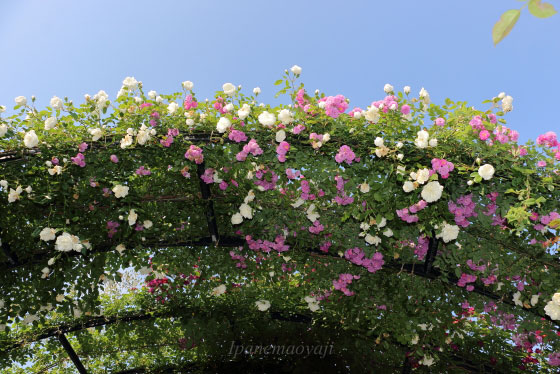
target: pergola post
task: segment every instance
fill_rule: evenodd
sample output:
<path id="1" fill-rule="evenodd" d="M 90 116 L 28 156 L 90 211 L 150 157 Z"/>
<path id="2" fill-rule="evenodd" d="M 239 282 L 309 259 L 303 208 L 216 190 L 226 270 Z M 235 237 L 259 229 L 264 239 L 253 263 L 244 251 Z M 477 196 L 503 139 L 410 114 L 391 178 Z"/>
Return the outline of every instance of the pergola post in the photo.
<path id="1" fill-rule="evenodd" d="M 77 369 L 80 374 L 87 374 L 87 372 L 85 368 L 81 362 L 78 356 L 65 336 L 63 332 L 59 332 L 61 333 L 58 333 L 58 338 L 64 348 L 73 362 Z"/>

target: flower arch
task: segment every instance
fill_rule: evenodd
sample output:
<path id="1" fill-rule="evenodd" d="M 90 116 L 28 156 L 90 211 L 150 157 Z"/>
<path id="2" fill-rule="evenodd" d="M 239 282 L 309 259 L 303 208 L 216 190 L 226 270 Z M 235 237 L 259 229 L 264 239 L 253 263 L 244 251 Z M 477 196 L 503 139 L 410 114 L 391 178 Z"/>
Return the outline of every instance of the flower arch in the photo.
<path id="1" fill-rule="evenodd" d="M 183 82 L 183 92 L 167 95 L 144 91 L 142 83 L 128 76 L 114 101 L 102 90 L 78 106 L 68 99 L 52 98 L 48 108 L 38 109 L 24 97 L 17 97 L 13 114 L 0 116 L 0 268 L 0 361 L 4 367 L 29 360 L 29 355 L 54 350 L 55 336 L 81 373 L 109 367 L 115 372 L 137 365 L 139 370 L 167 370 L 174 361 L 196 370 L 242 362 L 247 365 L 306 365 L 297 355 L 231 357 L 227 343 L 272 345 L 328 341 L 335 351 L 328 365 L 355 372 L 374 367 L 391 372 L 423 371 L 430 367 L 441 372 L 511 372 L 527 370 L 553 371 L 560 363 L 558 324 L 560 317 L 560 281 L 556 230 L 560 223 L 558 191 L 560 147 L 553 131 L 539 136 L 536 143 L 517 144 L 519 133 L 505 126 L 504 114 L 513 109 L 512 98 L 503 94 L 485 102 L 488 108 L 482 111 L 448 99 L 443 106 L 433 104 L 424 87 L 415 98 L 407 87 L 401 92 L 386 84 L 384 97 L 364 109 L 351 107 L 343 95 L 308 94 L 298 80 L 302 69 L 295 66 L 276 83 L 291 101 L 291 105 L 257 105 L 258 87 L 249 96 L 228 82 L 212 101 L 197 101 L 192 81 Z M 169 338 L 168 363 L 135 346 L 113 367 L 98 347 L 101 340 L 128 347 L 122 336 L 154 342 Z M 123 269 L 134 269 L 145 287 L 110 298 L 103 289 L 112 281 L 122 280 Z"/>

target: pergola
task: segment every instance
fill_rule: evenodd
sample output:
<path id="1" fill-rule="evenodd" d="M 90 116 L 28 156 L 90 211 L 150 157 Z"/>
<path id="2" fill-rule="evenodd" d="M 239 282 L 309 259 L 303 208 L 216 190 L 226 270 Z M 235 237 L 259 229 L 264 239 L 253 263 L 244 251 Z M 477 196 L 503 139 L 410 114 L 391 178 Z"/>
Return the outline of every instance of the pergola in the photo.
<path id="1" fill-rule="evenodd" d="M 448 102 L 445 107 L 426 106 L 425 101 L 390 95 L 400 109 L 406 104 L 415 116 L 409 120 L 396 110 L 378 111 L 378 120 L 341 114 L 335 117 L 322 113 L 324 97 L 310 97 L 294 90 L 291 120 L 275 119 L 270 126 L 262 116 L 287 108 L 253 107 L 244 120 L 221 109 L 229 101 L 241 110 L 251 99 L 239 94 L 234 100 L 222 92 L 215 101 L 191 107 L 194 98 L 185 91 L 184 111 L 146 98 L 138 86 L 140 101 L 127 94 L 115 102 L 114 111 L 101 121 L 99 100 L 91 99 L 78 108 L 66 102 L 63 109 L 30 110 L 32 119 L 9 122 L 16 128 L 41 131 L 41 125 L 50 112 L 58 117 L 58 127 L 44 132 L 41 143 L 25 148 L 15 130 L 0 147 L 0 178 L 10 183 L 0 193 L 0 240 L 0 296 L 11 308 L 0 311 L 0 324 L 28 314 L 40 315 L 41 322 L 23 333 L 0 336 L 1 352 L 8 361 L 19 348 L 49 338 L 57 338 L 80 374 L 90 372 L 65 335 L 95 327 L 149 322 L 156 319 L 219 318 L 227 320 L 233 331 L 239 320 L 275 324 L 278 334 L 307 332 L 310 338 L 332 334 L 344 342 L 356 335 L 372 353 L 363 360 L 380 360 L 376 370 L 407 373 L 428 369 L 431 356 L 440 356 L 437 368 L 443 372 L 507 372 L 525 356 L 510 343 L 513 335 L 550 333 L 541 346 L 553 350 L 558 343 L 553 335 L 560 325 L 542 309 L 560 282 L 554 230 L 534 230 L 530 225 L 530 214 L 544 216 L 558 209 L 557 194 L 560 178 L 550 170 L 531 171 L 541 154 L 531 148 L 525 159 L 511 152 L 512 143 L 490 145 L 473 140 L 469 118 L 489 114 Z M 107 315 L 93 313 L 99 302 L 99 283 L 128 267 L 152 267 L 148 279 L 166 279 L 178 289 L 169 287 L 160 301 L 129 311 Z M 205 368 L 193 361 L 179 365 L 127 368 L 113 373 L 194 372 Z M 78 305 L 93 312 L 53 323 L 39 307 L 48 300 L 66 314 Z M 450 203 L 461 207 L 464 221 L 450 240 L 443 231 L 457 216 Z M 265 359 L 257 370 L 272 372 L 295 357 Z M 424 127 L 440 143 L 422 148 L 416 143 Z M 427 203 L 423 190 L 432 182 L 441 186 L 440 197 Z M 449 180 L 434 166 L 433 159 L 452 162 Z M 481 178 L 480 166 L 491 161 L 497 171 L 489 178 Z M 30 185 L 31 192 L 20 191 L 15 202 L 5 198 L 9 190 Z M 65 251 L 60 235 L 73 234 L 75 247 Z M 507 345 L 496 365 L 480 357 L 496 357 L 500 344 Z M 236 360 L 223 360 L 218 370 L 235 370 Z M 427 126 L 434 117 L 446 117 L 446 127 Z M 515 330 L 503 327 L 509 313 L 517 319 Z M 420 181 L 419 173 L 431 164 L 430 180 Z M 253 305 L 259 299 L 273 302 L 261 311 Z M 54 228 L 53 239 L 44 240 L 42 230 Z M 91 141 L 92 129 L 102 129 L 105 134 Z M 412 181 L 417 192 L 402 190 L 405 182 Z M 229 127 L 221 131 L 219 119 L 228 117 Z M 219 283 L 229 287 L 224 296 L 215 289 Z M 308 309 L 302 301 L 304 294 L 314 298 Z M 178 283 L 194 265 L 189 282 Z M 546 373 L 545 361 L 531 366 Z M 286 89 L 295 88 L 293 78 L 286 78 Z M 48 171 L 58 164 L 65 169 L 60 173 Z M 466 337 L 455 338 L 454 326 Z M 476 351 L 476 341 L 483 342 L 485 348 Z M 443 347 L 453 338 L 455 349 Z M 63 295 L 61 302 L 54 303 L 54 295 Z M 121 198 L 118 186 L 128 188 Z M 294 293 L 284 297 L 283 286 Z M 465 213 L 472 202 L 474 215 Z M 415 213 L 421 219 L 405 221 Z M 530 297 L 538 292 L 536 304 Z M 178 95 L 166 97 L 171 103 Z M 302 124 L 305 130 L 292 130 Z"/>

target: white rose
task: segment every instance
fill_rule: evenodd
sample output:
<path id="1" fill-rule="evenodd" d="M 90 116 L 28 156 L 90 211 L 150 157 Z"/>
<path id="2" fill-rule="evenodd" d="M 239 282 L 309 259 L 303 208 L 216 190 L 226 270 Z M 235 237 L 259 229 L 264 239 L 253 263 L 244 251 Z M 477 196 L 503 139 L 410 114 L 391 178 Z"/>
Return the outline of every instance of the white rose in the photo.
<path id="1" fill-rule="evenodd" d="M 267 300 L 259 300 L 255 303 L 259 311 L 265 311 L 269 309 L 271 305 L 271 303 Z"/>
<path id="2" fill-rule="evenodd" d="M 40 233 L 40 239 L 44 241 L 50 241 L 55 239 L 56 235 L 56 230 L 52 228 L 45 227 Z"/>
<path id="3" fill-rule="evenodd" d="M 426 168 L 419 170 L 417 174 L 414 176 L 417 178 L 413 178 L 420 184 L 423 184 L 428 181 L 428 180 L 430 176 L 430 170 Z"/>
<path id="4" fill-rule="evenodd" d="M 56 174 L 58 175 L 62 174 L 62 167 L 58 165 L 57 165 L 52 168 L 47 169 L 49 174 L 51 175 L 51 176 Z"/>
<path id="5" fill-rule="evenodd" d="M 0 105 L 0 113 L 2 113 L 6 111 L 6 106 L 2 105 Z"/>
<path id="6" fill-rule="evenodd" d="M 429 146 L 432 147 L 436 147 L 438 144 L 438 140 L 435 138 L 433 138 L 429 140 Z"/>
<path id="7" fill-rule="evenodd" d="M 420 139 L 425 140 L 427 141 L 429 137 L 429 133 L 425 130 L 422 130 L 417 132 L 417 138 Z"/>
<path id="8" fill-rule="evenodd" d="M 385 217 L 382 217 L 381 221 L 375 225 L 379 228 L 383 228 L 382 227 L 386 226 L 387 221 Z"/>
<path id="9" fill-rule="evenodd" d="M 381 238 L 377 237 L 379 236 L 374 236 L 370 234 L 367 234 L 365 238 L 365 241 L 369 244 L 378 246 L 381 242 Z"/>
<path id="10" fill-rule="evenodd" d="M 129 192 L 129 186 L 117 185 L 116 186 L 112 188 L 112 190 L 115 194 L 115 197 L 118 198 L 122 198 L 127 196 Z"/>
<path id="11" fill-rule="evenodd" d="M 122 149 L 124 149 L 132 144 L 133 140 L 132 136 L 129 134 L 127 134 L 122 140 L 121 138 L 120 145 Z"/>
<path id="12" fill-rule="evenodd" d="M 538 303 L 539 295 L 537 294 L 533 295 L 532 295 L 530 302 L 532 307 L 533 306 L 534 306 Z"/>
<path id="13" fill-rule="evenodd" d="M 125 245 L 124 244 L 121 244 L 117 245 L 115 249 L 122 255 L 122 254 L 126 249 Z"/>
<path id="14" fill-rule="evenodd" d="M 360 184 L 360 192 L 365 193 L 369 192 L 370 191 L 370 187 L 369 184 L 364 182 L 365 183 Z"/>
<path id="15" fill-rule="evenodd" d="M 290 205 L 294 208 L 297 208 L 302 205 L 303 205 L 305 201 L 303 199 L 299 198 L 292 204 Z"/>
<path id="16" fill-rule="evenodd" d="M 153 222 L 150 220 L 147 220 L 143 221 L 143 224 L 144 228 L 149 229 L 153 226 Z"/>
<path id="17" fill-rule="evenodd" d="M 451 225 L 447 223 L 445 223 L 442 229 L 441 234 L 437 235 L 436 236 L 436 237 L 441 238 L 446 243 L 447 243 L 453 240 L 457 239 L 459 232 L 459 227 L 456 225 Z"/>
<path id="18" fill-rule="evenodd" d="M 226 286 L 222 284 L 222 285 L 216 287 L 212 289 L 211 295 L 216 296 L 218 296 L 224 294 L 226 291 Z"/>
<path id="19" fill-rule="evenodd" d="M 234 109 L 234 105 L 232 103 L 228 103 L 224 108 L 224 109 L 226 112 L 230 112 Z"/>
<path id="20" fill-rule="evenodd" d="M 218 122 L 217 125 L 217 130 L 219 133 L 223 133 L 228 129 L 231 127 L 231 121 L 226 117 L 221 117 Z"/>
<path id="21" fill-rule="evenodd" d="M 102 137 L 103 133 L 101 129 L 99 128 L 95 128 L 93 129 L 89 129 L 88 131 L 92 136 L 92 141 L 96 141 L 100 139 Z"/>
<path id="22" fill-rule="evenodd" d="M 0 186 L 5 189 L 7 189 L 8 185 L 8 182 L 5 180 L 0 180 Z"/>
<path id="23" fill-rule="evenodd" d="M 422 190 L 421 195 L 424 200 L 429 203 L 434 202 L 440 199 L 442 195 L 443 187 L 438 181 L 432 181 L 428 183 L 427 183 Z"/>
<path id="24" fill-rule="evenodd" d="M 276 132 L 275 141 L 279 143 L 285 140 L 286 138 L 286 134 L 284 130 L 278 130 L 280 131 Z"/>
<path id="25" fill-rule="evenodd" d="M 376 123 L 379 121 L 380 115 L 379 110 L 377 107 L 373 106 L 369 107 L 368 106 L 368 110 L 365 113 L 365 119 L 371 122 Z"/>
<path id="26" fill-rule="evenodd" d="M 109 96 L 108 95 L 105 91 L 101 90 L 96 94 L 95 94 L 93 98 L 96 102 L 96 106 L 98 110 L 102 110 L 104 108 L 108 105 L 108 100 Z"/>
<path id="27" fill-rule="evenodd" d="M 169 114 L 173 114 L 178 110 L 179 106 L 177 103 L 173 102 L 169 104 L 167 108 Z"/>
<path id="28" fill-rule="evenodd" d="M 291 69 L 292 73 L 296 75 L 300 75 L 302 71 L 302 68 L 297 65 L 293 65 Z"/>
<path id="29" fill-rule="evenodd" d="M 129 90 L 133 90 L 137 88 L 138 86 L 138 81 L 133 77 L 126 77 L 123 81 L 122 83 L 124 87 L 128 88 Z"/>
<path id="30" fill-rule="evenodd" d="M 155 99 L 157 96 L 157 92 L 153 90 L 152 90 L 148 92 L 148 96 L 151 100 L 155 100 Z"/>
<path id="31" fill-rule="evenodd" d="M 247 104 L 243 104 L 242 108 L 238 110 L 237 114 L 240 119 L 243 120 L 250 114 L 251 109 L 249 105 Z"/>
<path id="32" fill-rule="evenodd" d="M 394 91 L 394 87 L 393 86 L 389 84 L 385 84 L 384 87 L 384 92 L 388 94 Z"/>
<path id="33" fill-rule="evenodd" d="M 244 200 L 245 204 L 246 203 L 252 202 L 255 198 L 255 195 L 253 191 L 254 190 L 249 190 L 249 191 L 247 195 Z"/>
<path id="34" fill-rule="evenodd" d="M 182 87 L 187 90 L 192 90 L 194 86 L 193 82 L 189 81 L 186 81 L 182 82 Z"/>
<path id="35" fill-rule="evenodd" d="M 156 98 L 156 103 L 161 103 L 163 102 L 163 98 L 162 97 L 158 95 Z"/>
<path id="36" fill-rule="evenodd" d="M 8 129 L 7 126 L 8 125 L 2 124 L 0 126 L 0 137 L 2 137 L 6 134 Z"/>
<path id="37" fill-rule="evenodd" d="M 259 122 L 264 126 L 273 126 L 276 120 L 275 115 L 266 111 L 263 111 L 258 117 Z"/>
<path id="38" fill-rule="evenodd" d="M 20 194 L 24 191 L 23 190 L 21 186 L 17 186 L 16 190 L 10 188 L 10 191 L 8 195 L 8 202 L 14 202 L 20 198 Z"/>
<path id="39" fill-rule="evenodd" d="M 421 364 L 427 366 L 432 366 L 432 365 L 434 362 L 434 358 L 430 356 L 426 355 L 427 356 L 424 356 L 423 360 L 420 361 Z"/>
<path id="40" fill-rule="evenodd" d="M 508 112 L 513 110 L 513 104 L 512 106 L 513 99 L 511 96 L 507 96 L 502 99 L 502 109 L 504 112 Z"/>
<path id="41" fill-rule="evenodd" d="M 131 209 L 130 213 L 129 211 L 128 220 L 129 226 L 131 226 L 135 224 L 137 220 L 138 216 L 134 209 Z"/>
<path id="42" fill-rule="evenodd" d="M 493 177 L 495 170 L 493 166 L 489 164 L 485 164 L 481 166 L 480 166 L 478 170 L 478 174 L 485 180 L 489 180 Z"/>
<path id="43" fill-rule="evenodd" d="M 26 97 L 22 96 L 19 96 L 15 98 L 16 105 L 26 106 L 25 105 L 27 104 L 27 100 Z"/>
<path id="44" fill-rule="evenodd" d="M 552 297 L 552 301 L 557 305 L 560 306 L 560 293 L 555 293 Z"/>
<path id="45" fill-rule="evenodd" d="M 388 154 L 389 150 L 389 148 L 382 146 L 383 147 L 376 148 L 375 153 L 377 157 L 384 157 Z"/>
<path id="46" fill-rule="evenodd" d="M 429 134 L 427 131 L 423 130 L 419 131 L 418 130 L 417 137 L 414 142 L 417 147 L 420 148 L 424 148 L 428 147 L 428 142 Z"/>
<path id="47" fill-rule="evenodd" d="M 72 251 L 74 248 L 74 242 L 73 237 L 71 234 L 64 232 L 63 234 L 57 237 L 55 244 L 55 249 L 59 251 L 66 252 Z"/>
<path id="48" fill-rule="evenodd" d="M 544 309 L 547 315 L 553 320 L 560 320 L 560 308 L 557 304 L 552 301 L 551 301 L 549 302 L 548 302 Z"/>
<path id="49" fill-rule="evenodd" d="M 59 97 L 55 96 L 53 97 L 52 97 L 50 101 L 50 105 L 53 109 L 57 110 L 61 110 L 63 107 L 63 103 L 61 99 Z"/>
<path id="50" fill-rule="evenodd" d="M 315 207 L 316 208 L 314 204 L 311 204 L 308 208 L 306 212 L 307 217 L 311 222 L 315 222 L 321 216 L 315 211 Z"/>
<path id="51" fill-rule="evenodd" d="M 30 130 L 32 131 L 27 132 L 24 137 L 24 143 L 27 148 L 32 148 L 37 146 L 39 142 L 38 138 L 34 130 Z"/>
<path id="52" fill-rule="evenodd" d="M 379 147 L 383 147 L 384 146 L 384 142 L 383 138 L 379 137 L 376 137 L 376 139 L 374 141 L 375 146 Z"/>
<path id="53" fill-rule="evenodd" d="M 260 87 L 256 87 L 253 89 L 253 93 L 256 95 L 259 95 L 261 93 L 261 89 Z"/>
<path id="54" fill-rule="evenodd" d="M 404 192 L 408 192 L 406 193 L 413 191 L 415 188 L 414 183 L 410 181 L 406 181 L 403 186 L 403 188 Z"/>
<path id="55" fill-rule="evenodd" d="M 406 86 L 403 88 L 403 92 L 408 95 L 411 91 L 411 87 L 410 86 Z"/>
<path id="56" fill-rule="evenodd" d="M 293 120 L 291 112 L 287 109 L 283 109 L 279 112 L 278 117 L 278 121 L 279 119 L 282 123 L 282 124 L 286 125 L 290 124 Z"/>
<path id="57" fill-rule="evenodd" d="M 151 134 L 151 130 L 148 130 L 147 126 L 146 126 L 143 124 L 141 128 L 138 132 L 137 136 L 137 140 L 138 144 L 143 145 L 151 139 L 150 132 Z"/>
<path id="58" fill-rule="evenodd" d="M 222 87 L 225 94 L 229 96 L 231 96 L 235 93 L 236 89 L 236 87 L 231 83 L 224 83 Z"/>
<path id="59" fill-rule="evenodd" d="M 231 223 L 235 225 L 239 224 L 243 222 L 243 218 L 242 214 L 238 213 L 235 213 L 231 218 Z"/>
<path id="60" fill-rule="evenodd" d="M 50 117 L 46 119 L 44 123 L 44 129 L 46 130 L 50 130 L 54 128 L 56 126 L 57 122 L 57 118 L 55 117 Z"/>
<path id="61" fill-rule="evenodd" d="M 240 209 L 240 213 L 244 218 L 251 219 L 252 219 L 253 216 L 252 215 L 253 210 L 248 204 L 244 203 L 240 206 L 239 211 Z"/>

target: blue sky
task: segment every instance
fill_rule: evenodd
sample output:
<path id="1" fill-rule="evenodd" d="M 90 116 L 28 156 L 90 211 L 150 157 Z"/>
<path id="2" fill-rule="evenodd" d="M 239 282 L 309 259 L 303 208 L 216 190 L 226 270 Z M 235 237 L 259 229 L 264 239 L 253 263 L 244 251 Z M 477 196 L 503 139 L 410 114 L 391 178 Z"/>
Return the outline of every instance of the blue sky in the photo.
<path id="1" fill-rule="evenodd" d="M 14 96 L 37 96 L 38 105 L 45 106 L 54 94 L 81 102 L 85 93 L 93 94 L 102 88 L 114 99 L 124 77 L 133 76 L 144 83 L 146 89 L 166 93 L 180 91 L 180 81 L 193 80 L 198 99 L 210 97 L 226 82 L 242 85 L 247 92 L 257 85 L 262 88 L 262 101 L 273 102 L 274 83 L 285 69 L 297 64 L 303 68 L 302 80 L 309 90 L 319 89 L 329 95 L 344 94 L 355 105 L 363 108 L 383 96 L 383 84 L 390 83 L 399 89 L 408 84 L 416 95 L 422 86 L 429 91 L 434 102 L 442 104 L 446 96 L 482 108 L 481 101 L 504 91 L 514 98 L 514 111 L 506 116 L 509 126 L 519 131 L 523 142 L 544 132 L 560 128 L 554 110 L 558 105 L 557 95 L 560 79 L 559 60 L 560 14 L 544 20 L 533 17 L 525 8 L 518 23 L 509 36 L 495 48 L 491 42 L 492 25 L 506 9 L 521 8 L 522 3 L 516 0 L 424 1 L 285 1 L 160 1 L 122 0 L 118 1 L 24 0 L 0 2 L 0 105 L 14 106 Z"/>

